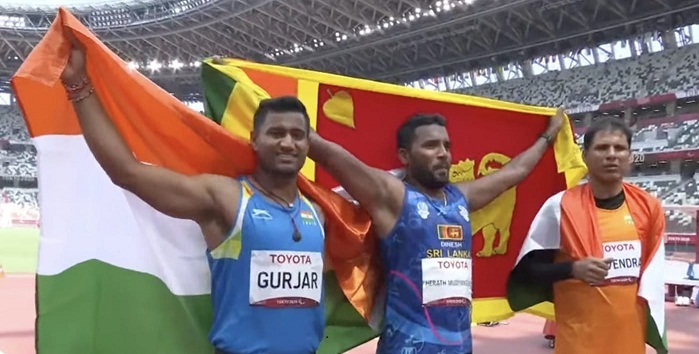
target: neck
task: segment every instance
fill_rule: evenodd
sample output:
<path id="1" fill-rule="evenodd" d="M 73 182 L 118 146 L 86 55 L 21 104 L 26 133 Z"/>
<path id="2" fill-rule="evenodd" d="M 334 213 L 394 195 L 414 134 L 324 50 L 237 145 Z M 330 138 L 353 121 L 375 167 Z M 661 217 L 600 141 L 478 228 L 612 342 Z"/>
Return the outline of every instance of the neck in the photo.
<path id="1" fill-rule="evenodd" d="M 593 194 L 595 198 L 600 199 L 606 199 L 614 197 L 620 194 L 623 189 L 621 181 L 616 182 L 612 183 L 602 182 L 591 178 L 588 182 L 591 188 Z"/>
<path id="2" fill-rule="evenodd" d="M 409 175 L 405 175 L 405 181 L 420 191 L 424 194 L 432 198 L 437 199 L 441 199 L 445 196 L 443 187 L 437 188 L 429 188 L 418 182 Z"/>
<path id="3" fill-rule="evenodd" d="M 269 173 L 258 168 L 252 175 L 254 181 L 262 188 L 268 192 L 270 192 L 288 202 L 293 202 L 298 192 L 297 183 L 297 175 L 289 176 Z"/>

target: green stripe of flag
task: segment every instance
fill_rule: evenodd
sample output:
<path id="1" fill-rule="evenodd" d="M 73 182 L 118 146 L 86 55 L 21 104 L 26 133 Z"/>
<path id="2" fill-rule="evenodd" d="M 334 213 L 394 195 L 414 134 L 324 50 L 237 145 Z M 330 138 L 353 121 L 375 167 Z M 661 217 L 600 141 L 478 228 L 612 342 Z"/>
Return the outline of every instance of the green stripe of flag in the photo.
<path id="1" fill-rule="evenodd" d="M 335 354 L 342 353 L 371 340 L 377 336 L 377 333 L 372 330 L 357 311 L 347 300 L 338 283 L 337 278 L 334 272 L 326 272 L 324 276 L 324 282 L 326 301 L 325 309 L 326 320 L 325 335 L 317 354 Z"/>
<path id="2" fill-rule="evenodd" d="M 656 354 L 664 354 L 668 353 L 667 337 L 665 331 L 661 334 L 655 321 L 651 315 L 650 308 L 646 307 L 647 320 L 646 329 L 646 343 L 656 350 Z"/>
<path id="3" fill-rule="evenodd" d="M 553 301 L 553 289 L 551 285 L 544 285 L 533 283 L 522 283 L 517 281 L 514 277 L 509 277 L 507 285 L 507 297 L 509 305 L 513 311 L 517 312 L 525 310 L 540 303 Z"/>
<path id="4" fill-rule="evenodd" d="M 236 82 L 233 78 L 223 73 L 207 62 L 203 62 L 201 67 L 203 72 L 201 74 L 204 93 L 204 101 L 205 115 L 217 123 L 221 125 L 226 110 L 229 98 L 235 88 Z"/>
<path id="5" fill-rule="evenodd" d="M 96 260 L 89 260 L 67 269 L 60 274 L 48 276 L 37 275 L 38 293 L 37 324 L 37 352 L 44 354 L 86 353 L 117 354 L 132 353 L 173 354 L 213 353 L 212 347 L 208 342 L 208 332 L 213 319 L 210 295 L 182 296 L 174 295 L 159 278 L 151 275 L 121 268 Z"/>

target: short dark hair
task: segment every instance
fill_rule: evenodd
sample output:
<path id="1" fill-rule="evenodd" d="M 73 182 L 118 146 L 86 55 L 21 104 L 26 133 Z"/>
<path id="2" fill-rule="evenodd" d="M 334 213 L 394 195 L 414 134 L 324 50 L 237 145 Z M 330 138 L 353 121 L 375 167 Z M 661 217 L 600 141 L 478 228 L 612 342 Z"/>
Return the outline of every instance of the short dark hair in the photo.
<path id="1" fill-rule="evenodd" d="M 253 116 L 253 131 L 257 131 L 264 123 L 267 117 L 270 112 L 279 113 L 288 113 L 286 112 L 302 113 L 305 119 L 307 132 L 310 131 L 310 120 L 305 106 L 297 97 L 291 96 L 280 96 L 280 97 L 265 99 L 260 102 L 258 107 Z"/>
<path id="2" fill-rule="evenodd" d="M 397 145 L 399 149 L 408 149 L 413 142 L 417 128 L 429 125 L 438 125 L 444 127 L 446 126 L 446 119 L 442 116 L 438 114 L 416 114 L 409 117 L 397 130 Z"/>
<path id="3" fill-rule="evenodd" d="M 630 148 L 633 135 L 633 131 L 628 126 L 621 118 L 611 117 L 605 117 L 595 121 L 590 125 L 585 133 L 583 140 L 583 150 L 588 150 L 592 144 L 594 138 L 599 132 L 608 131 L 622 132 L 626 137 L 629 146 Z"/>

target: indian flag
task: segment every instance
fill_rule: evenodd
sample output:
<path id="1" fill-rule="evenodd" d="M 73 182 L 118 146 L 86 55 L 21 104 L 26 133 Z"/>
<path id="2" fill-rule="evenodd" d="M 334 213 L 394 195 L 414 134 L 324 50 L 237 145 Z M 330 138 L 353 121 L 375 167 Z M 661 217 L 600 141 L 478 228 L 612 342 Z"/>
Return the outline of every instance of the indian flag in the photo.
<path id="1" fill-rule="evenodd" d="M 303 222 L 308 223 L 313 223 L 315 222 L 313 214 L 307 211 L 301 211 L 300 213 L 301 219 L 302 217 Z"/>
<path id="2" fill-rule="evenodd" d="M 37 278 L 37 352 L 51 354 L 96 353 L 161 353 L 174 354 L 213 353 L 207 338 L 212 321 L 210 294 L 210 275 L 205 255 L 206 247 L 200 230 L 194 222 L 171 218 L 160 213 L 129 192 L 113 184 L 89 151 L 73 110 L 58 79 L 68 57 L 69 42 L 64 37 L 64 31 L 71 31 L 86 49 L 89 75 L 107 113 L 137 158 L 144 163 L 163 166 L 184 174 L 214 173 L 231 177 L 252 171 L 255 157 L 246 141 L 232 136 L 228 130 L 195 112 L 137 72 L 132 70 L 66 10 L 60 9 L 53 25 L 11 80 L 38 154 L 40 201 L 42 215 Z M 353 273 L 343 278 L 345 283 L 355 282 L 355 287 L 376 282 L 374 268 L 355 269 L 350 260 L 355 258 L 370 259 L 359 255 L 370 224 L 367 216 L 337 194 L 301 178 L 298 185 L 304 193 L 318 202 L 325 211 L 330 236 L 345 247 L 341 249 L 329 247 L 328 256 L 337 271 L 328 272 L 325 277 L 328 323 L 326 338 L 319 353 L 340 353 L 372 338 L 377 334 L 365 323 L 370 313 L 360 311 L 352 304 L 363 303 L 370 309 L 373 298 L 361 292 L 354 293 L 349 301 L 335 274 L 343 269 Z M 346 233 L 350 224 L 357 233 Z"/>
<path id="3" fill-rule="evenodd" d="M 556 194 L 548 199 L 535 216 L 518 256 L 515 267 L 527 253 L 539 250 L 560 250 L 562 245 L 566 245 L 566 250 L 575 260 L 590 257 L 603 258 L 603 253 L 596 223 L 595 208 L 592 192 L 586 183 Z M 646 306 L 647 311 L 646 328 L 646 342 L 659 353 L 667 353 L 664 299 L 664 281 L 665 251 L 663 237 L 665 221 L 660 202 L 641 189 L 631 184 L 624 184 L 624 191 L 630 215 L 625 220 L 631 219 L 631 224 L 636 225 L 642 246 L 640 279 L 638 297 Z M 507 290 L 508 301 L 514 311 L 525 311 L 554 320 L 554 312 L 552 288 L 531 283 L 522 283 L 510 278 Z"/>

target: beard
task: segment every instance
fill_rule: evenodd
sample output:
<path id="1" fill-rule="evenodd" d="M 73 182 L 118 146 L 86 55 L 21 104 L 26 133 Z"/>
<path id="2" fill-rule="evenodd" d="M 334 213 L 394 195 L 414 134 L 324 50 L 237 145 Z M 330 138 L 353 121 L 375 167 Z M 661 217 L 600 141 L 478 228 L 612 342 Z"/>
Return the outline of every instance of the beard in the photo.
<path id="1" fill-rule="evenodd" d="M 429 169 L 423 168 L 415 168 L 411 170 L 410 169 L 409 173 L 413 180 L 422 186 L 428 189 L 438 189 L 442 188 L 449 183 L 448 172 L 445 178 L 439 176 L 433 171 Z"/>

